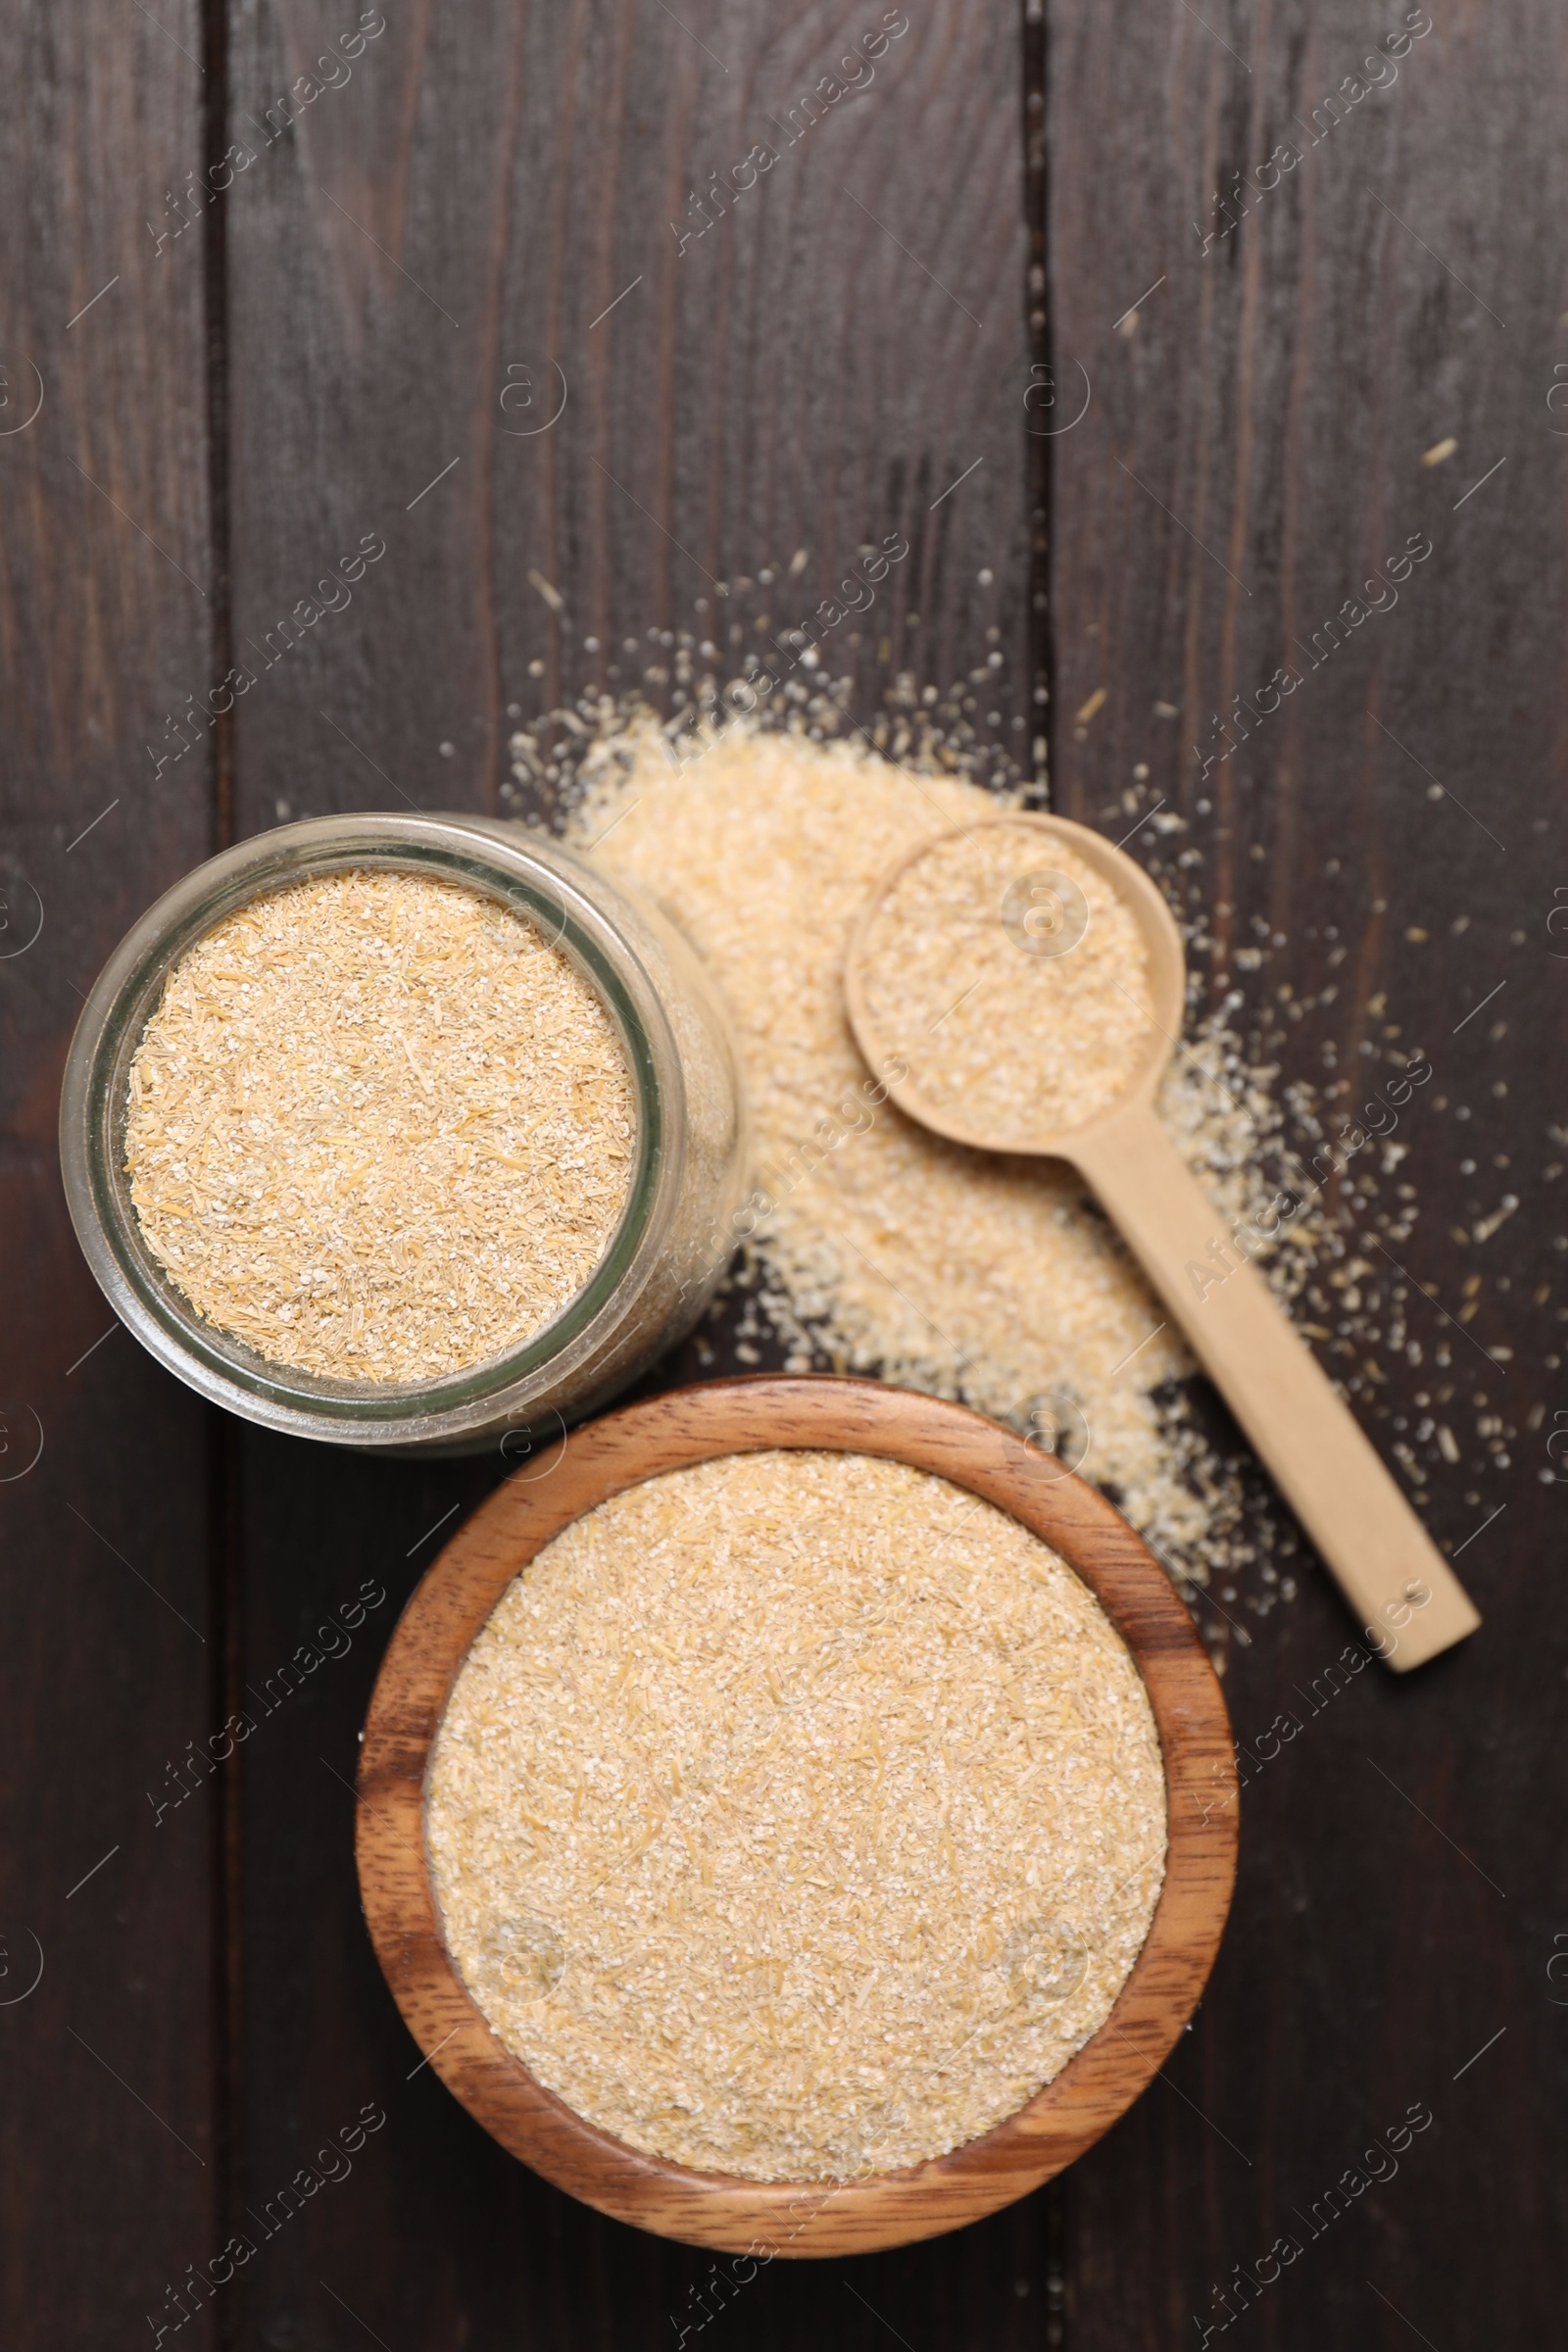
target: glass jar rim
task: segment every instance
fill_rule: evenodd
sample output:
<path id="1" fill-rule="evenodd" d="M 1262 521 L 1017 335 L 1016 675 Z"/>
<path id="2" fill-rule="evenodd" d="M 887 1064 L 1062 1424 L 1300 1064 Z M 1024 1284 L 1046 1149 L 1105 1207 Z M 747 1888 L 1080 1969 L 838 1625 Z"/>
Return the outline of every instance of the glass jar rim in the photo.
<path id="1" fill-rule="evenodd" d="M 191 870 L 148 909 L 114 952 L 87 1001 L 68 1056 L 61 1114 L 61 1160 L 73 1221 L 91 1267 L 122 1320 L 167 1366 L 207 1396 L 275 1428 L 376 1445 L 451 1436 L 493 1422 L 516 1391 L 516 1425 L 525 1425 L 528 1391 L 591 1351 L 607 1323 L 649 1280 L 674 1207 L 672 1177 L 685 1137 L 679 1054 L 660 995 L 632 942 L 595 900 L 616 901 L 620 893 L 595 873 L 592 897 L 577 880 L 583 863 L 554 842 L 480 816 L 359 813 L 302 820 L 251 838 Z M 155 1255 L 140 1228 L 122 1162 L 128 1065 L 169 973 L 195 943 L 243 904 L 318 874 L 358 869 L 420 872 L 501 903 L 568 956 L 605 1004 L 621 1047 L 636 1100 L 636 1138 L 628 1197 L 614 1231 L 587 1281 L 555 1316 L 515 1347 L 437 1380 L 394 1384 L 339 1381 L 272 1361 L 202 1318 Z"/>

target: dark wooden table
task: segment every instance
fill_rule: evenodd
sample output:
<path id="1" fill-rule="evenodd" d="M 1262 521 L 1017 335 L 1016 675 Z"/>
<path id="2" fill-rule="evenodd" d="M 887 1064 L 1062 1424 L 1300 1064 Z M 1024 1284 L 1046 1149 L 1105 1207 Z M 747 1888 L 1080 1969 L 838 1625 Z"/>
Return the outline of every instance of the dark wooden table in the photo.
<path id="1" fill-rule="evenodd" d="M 3 22 L 1 427 L 7 828 L 0 857 L 4 1284 L 0 1484 L 0 2133 L 4 2342 L 42 2352 L 120 2343 L 612 2352 L 708 2345 L 1121 2352 L 1234 2337 L 1263 2347 L 1533 2347 L 1562 2336 L 1568 2007 L 1562 1565 L 1562 991 L 1566 986 L 1568 313 L 1561 245 L 1568 17 L 1541 0 L 1493 11 L 1232 0 L 763 8 L 754 0 L 584 0 L 375 11 L 20 0 Z M 667 697 L 679 635 L 751 620 L 765 566 L 807 614 L 867 537 L 911 541 L 886 614 L 846 664 L 867 720 L 902 677 L 949 690 L 1000 763 L 1050 766 L 1054 806 L 1120 834 L 1155 801 L 1187 817 L 1185 885 L 1258 1007 L 1312 998 L 1285 1037 L 1283 1074 L 1349 1090 L 1396 1035 L 1436 1073 L 1406 1130 L 1418 1366 L 1393 1354 L 1356 1398 L 1377 1441 L 1421 1471 L 1429 1517 L 1487 1613 L 1477 1640 L 1406 1682 L 1363 1672 L 1247 1788 L 1237 1908 L 1210 1993 L 1160 2082 L 1068 2178 L 991 2224 L 900 2256 L 769 2270 L 730 2308 L 706 2258 L 598 2221 L 500 2154 L 418 2063 L 368 1952 L 350 1856 L 357 1728 L 398 1604 L 498 1464 L 388 1465 L 276 1441 L 206 1411 L 115 1326 L 72 1241 L 52 1142 L 61 1065 L 82 992 L 122 929 L 164 886 L 223 842 L 294 815 L 374 806 L 522 809 L 510 732 L 588 685 Z M 1309 1561 L 1298 1595 L 1228 1659 L 1237 1735 L 1250 1747 L 1349 1639 L 1337 1596 Z M 179 1803 L 180 1763 L 368 1578 L 388 1595 L 338 1656 Z M 228 2284 L 177 2294 L 301 2171 L 321 2183 Z M 387 550 L 338 609 L 277 633 L 368 533 Z M 1415 1398 L 1447 1356 L 1455 1460 L 1425 1436 Z M 365 2112 L 386 2118 L 348 2160 L 318 2155 Z M 1432 2119 L 1396 2157 L 1366 2156 L 1412 2108 Z M 1429 538 L 1393 603 L 1372 568 Z M 1260 717 L 1259 692 L 1283 665 L 1302 682 Z"/>

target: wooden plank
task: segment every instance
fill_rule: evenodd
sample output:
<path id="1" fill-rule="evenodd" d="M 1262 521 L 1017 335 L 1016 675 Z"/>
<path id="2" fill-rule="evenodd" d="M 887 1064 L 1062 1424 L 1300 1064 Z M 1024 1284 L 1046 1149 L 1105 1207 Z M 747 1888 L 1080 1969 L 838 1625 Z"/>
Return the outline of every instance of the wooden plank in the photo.
<path id="1" fill-rule="evenodd" d="M 662 11 L 599 4 L 520 16 L 504 8 L 378 34 L 289 133 L 258 151 L 235 205 L 236 649 L 257 676 L 236 711 L 241 827 L 335 806 L 518 806 L 506 747 L 514 722 L 593 686 L 667 704 L 683 650 L 717 674 L 812 613 L 862 546 L 898 534 L 911 549 L 866 612 L 833 632 L 815 675 L 845 678 L 853 715 L 871 720 L 901 670 L 962 692 L 958 722 L 1021 755 L 1029 743 L 1022 420 L 1029 379 L 1020 307 L 1024 270 L 1017 48 L 1010 19 L 945 3 L 855 68 L 861 94 L 804 102 L 850 45 L 806 12 L 784 22 L 737 4 L 690 34 Z M 236 23 L 236 129 L 258 122 L 308 56 L 300 10 Z M 318 591 L 335 607 L 284 656 L 275 627 L 371 531 L 389 551 L 358 583 Z M 757 151 L 777 158 L 704 232 L 689 195 Z"/>
<path id="2" fill-rule="evenodd" d="M 1562 587 L 1551 229 L 1561 210 L 1561 29 L 1540 5 L 1486 27 L 1438 15 L 1385 91 L 1321 110 L 1372 45 L 1346 0 L 1264 13 L 1050 9 L 1051 321 L 1025 333 L 1016 25 L 1004 12 L 914 11 L 869 87 L 776 134 L 777 161 L 699 237 L 688 197 L 772 133 L 839 48 L 805 12 L 778 23 L 733 0 L 709 21 L 608 4 L 387 24 L 283 128 L 266 117 L 323 48 L 301 8 L 234 16 L 234 187 L 199 210 L 203 82 L 223 81 L 222 37 L 177 1 L 150 19 L 17 17 L 0 51 L 29 102 L 0 128 L 0 178 L 29 235 L 9 262 L 0 430 L 8 502 L 0 611 L 13 695 L 0 932 L 3 1481 L 0 2218 L 7 2338 L 62 2348 L 127 2330 L 369 2105 L 388 2117 L 181 2340 L 478 2342 L 664 2345 L 711 2306 L 710 2261 L 602 2223 L 499 2154 L 414 2058 L 354 1913 L 347 1789 L 381 1621 L 418 1574 L 421 1532 L 485 1490 L 485 1469 L 358 1464 L 225 1433 L 114 1331 L 74 1248 L 53 1176 L 52 1108 L 79 992 L 131 916 L 212 846 L 226 804 L 222 730 L 176 726 L 229 666 L 205 374 L 231 230 L 236 444 L 239 822 L 384 801 L 523 808 L 505 756 L 511 726 L 591 685 L 669 698 L 683 630 L 730 651 L 808 615 L 865 536 L 906 535 L 912 557 L 826 663 L 869 721 L 897 672 L 969 688 L 981 740 L 1028 745 L 1032 464 L 1053 466 L 1059 808 L 1117 830 L 1161 794 L 1201 863 L 1180 869 L 1244 985 L 1321 1000 L 1281 1040 L 1286 1074 L 1335 1084 L 1403 1032 L 1436 1065 L 1398 1171 L 1422 1210 L 1402 1259 L 1453 1314 L 1356 1395 L 1374 1437 L 1414 1448 L 1429 1509 L 1488 1614 L 1481 1641 L 1396 1691 L 1369 1668 L 1333 1685 L 1346 1627 L 1314 1576 L 1229 1661 L 1238 1733 L 1251 1745 L 1285 1712 L 1300 1732 L 1248 1774 L 1241 1899 L 1213 1990 L 1166 2078 L 1063 2185 L 956 2238 L 858 2265 L 764 2272 L 729 2328 L 753 2342 L 1004 2346 L 1179 2342 L 1284 2230 L 1304 2246 L 1250 2325 L 1260 2341 L 1548 2340 L 1563 2225 L 1552 1897 L 1563 1641 L 1536 1587 L 1553 1514 L 1561 1267 L 1540 1071 L 1553 1067 Z M 264 1683 L 367 1578 L 389 1595 L 245 1745 L 244 2003 L 231 2052 L 216 2030 L 234 1985 L 219 1926 L 231 1864 L 215 1782 L 159 1818 L 167 1765 L 224 1720 L 220 1552 L 231 1500 L 248 1547 L 243 1667 Z M 1413 2102 L 1436 2119 L 1332 2227 L 1293 2222 Z M 1413 532 L 1434 542 L 1389 610 L 1324 636 L 1346 596 Z M 1029 362 L 1049 354 L 1056 398 L 1091 379 L 1083 424 L 1018 441 Z M 368 533 L 388 543 L 336 612 L 276 628 Z M 1245 167 L 1254 182 L 1233 234 L 1211 202 Z M 1457 1462 L 1418 1435 L 1444 1388 Z M 1302 683 L 1261 715 L 1255 690 L 1285 664 Z M 1255 168 L 1287 138 L 1300 159 L 1267 188 Z"/>
<path id="3" fill-rule="evenodd" d="M 141 2336 L 183 2272 L 220 2249 L 213 1802 L 205 1792 L 178 1806 L 166 1768 L 221 1724 L 209 1595 L 210 1421 L 121 1331 L 76 1251 L 59 1187 L 54 1129 L 61 1069 L 84 990 L 128 921 L 211 846 L 213 760 L 208 745 L 156 765 L 170 710 L 213 677 L 213 583 L 208 542 L 205 272 L 199 224 L 176 239 L 164 194 L 203 164 L 199 11 L 173 0 L 157 25 L 122 9 L 13 10 L 0 32 L 0 63 L 21 103 L 0 124 L 0 186 L 19 234 L 8 247 L 0 382 L 0 470 L 7 519 L 0 568 L 0 639 L 10 679 L 0 889 L 0 2336 L 48 2349 Z M 213 2340 L 205 2310 L 180 2340 Z"/>
<path id="4" fill-rule="evenodd" d="M 1565 80 L 1560 24 L 1531 10 L 1498 33 L 1436 10 L 1379 93 L 1363 16 L 1288 2 L 1265 12 L 1050 8 L 1053 314 L 1056 362 L 1094 379 L 1090 414 L 1054 447 L 1060 808 L 1109 826 L 1160 801 L 1188 829 L 1134 835 L 1213 927 L 1209 1002 L 1234 981 L 1255 1028 L 1286 986 L 1303 1014 L 1276 1014 L 1283 1083 L 1304 1079 L 1352 1113 L 1388 1052 L 1424 1051 L 1435 1076 L 1399 1132 L 1406 1155 L 1341 1188 L 1347 1234 L 1374 1233 L 1406 1183 L 1418 1215 L 1396 1254 L 1445 1313 L 1367 1245 L 1366 1303 L 1386 1331 L 1402 1303 L 1409 1337 L 1377 1349 L 1380 1378 L 1328 1350 L 1376 1443 L 1411 1449 L 1431 1529 L 1458 1559 L 1487 1620 L 1477 1639 L 1396 1690 L 1373 1667 L 1328 1675 L 1352 1630 L 1309 1561 L 1296 1602 L 1255 1623 L 1260 1569 L 1216 1597 L 1253 1638 L 1230 1656 L 1230 1702 L 1244 1742 L 1294 1717 L 1247 1779 L 1238 1906 L 1209 1996 L 1168 2078 L 1071 2177 L 1068 2260 L 1075 2347 L 1190 2342 L 1257 2302 L 1256 2342 L 1529 2340 L 1558 2305 L 1562 2190 L 1543 2084 L 1562 2085 L 1561 2038 L 1548 2007 L 1544 1823 L 1561 1806 L 1562 1769 L 1532 1728 L 1561 1687 L 1565 1646 L 1539 1591 L 1557 1522 L 1548 1457 L 1561 1287 L 1548 1111 L 1535 1077 L 1560 1051 L 1560 992 L 1547 930 L 1561 819 L 1546 793 L 1562 762 L 1560 470 L 1547 360 L 1523 383 L 1521 355 L 1554 350 L 1560 295 L 1546 255 L 1563 186 L 1554 123 Z M 1310 2220 L 1317 2199 L 1416 2101 L 1437 2120 L 1331 2227 Z M 1412 538 L 1433 550 L 1389 591 L 1361 584 Z M 1514 167 L 1506 201 L 1485 159 L 1505 122 Z M 1255 2287 L 1244 2281 L 1282 2234 L 1302 2248 Z M 1282 666 L 1298 676 L 1288 697 L 1257 694 Z M 1484 2142 L 1508 2145 L 1505 2168 L 1475 2161 Z"/>
<path id="5" fill-rule="evenodd" d="M 866 59 L 880 5 L 839 24 L 735 1 L 697 15 L 593 0 L 569 8 L 395 19 L 339 67 L 319 66 L 318 19 L 292 4 L 233 17 L 233 132 L 253 153 L 231 207 L 236 657 L 255 673 L 234 715 L 239 829 L 340 807 L 550 808 L 510 774 L 511 731 L 589 687 L 669 706 L 683 667 L 736 675 L 745 651 L 808 619 L 861 548 L 895 535 L 909 548 L 867 612 L 831 631 L 817 671 L 798 662 L 790 686 L 831 675 L 854 719 L 873 725 L 902 671 L 940 688 L 978 741 L 1029 764 L 1026 247 L 1017 24 L 942 0 Z M 376 1971 L 354 1899 L 348 1779 L 384 1626 L 425 1563 L 415 1538 L 493 1480 L 493 1468 L 371 1464 L 245 1438 L 246 1673 L 286 1657 L 322 1606 L 374 1576 L 391 1594 L 377 1631 L 293 1699 L 246 1749 L 245 2184 L 266 2196 L 366 2099 L 385 2105 L 388 2125 L 247 2270 L 241 2341 L 337 2343 L 359 2333 L 334 2297 L 389 2342 L 502 2338 L 555 2346 L 670 2342 L 710 2259 L 623 2231 L 543 2186 L 471 2125 L 418 2062 Z M 908 2333 L 919 2297 L 943 2303 L 953 2342 L 1021 2342 L 1029 2290 L 1043 2295 L 1042 2201 L 887 2275 L 880 2307 Z M 786 2343 L 806 2313 L 829 2341 L 867 2342 L 880 2323 L 827 2276 L 756 2284 L 757 2341 Z M 766 144 L 777 158 L 702 231 L 691 195 Z M 861 94 L 801 104 L 856 42 Z M 321 90 L 279 136 L 267 110 L 309 70 Z M 340 588 L 316 586 L 368 533 L 387 551 Z M 313 592 L 323 615 L 282 636 L 275 625 Z M 982 2257 L 1014 2247 L 1004 2278 Z M 690 1348 L 660 1378 L 691 1376 Z"/>

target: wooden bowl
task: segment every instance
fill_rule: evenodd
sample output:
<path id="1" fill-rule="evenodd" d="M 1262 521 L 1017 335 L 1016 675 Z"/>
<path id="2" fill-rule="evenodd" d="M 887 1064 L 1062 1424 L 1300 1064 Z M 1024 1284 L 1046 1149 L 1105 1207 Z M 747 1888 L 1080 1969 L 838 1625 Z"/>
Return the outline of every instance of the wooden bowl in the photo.
<path id="1" fill-rule="evenodd" d="M 1070 2163 L 1117 2120 L 1156 2073 L 1197 2002 L 1217 1951 L 1235 1878 L 1237 1788 L 1229 1721 L 1215 1675 L 1166 1574 L 1111 1505 L 1072 1473 L 1044 1476 L 1042 1458 L 1009 1431 L 960 1406 L 872 1382 L 822 1377 L 760 1377 L 689 1387 L 611 1414 L 574 1431 L 544 1465 L 511 1478 L 465 1525 L 432 1565 L 401 1617 L 377 1679 L 363 1739 L 357 1842 L 362 1900 L 379 1960 L 408 2027 L 451 2091 L 503 2145 L 562 2188 L 618 2220 L 691 2243 L 759 2257 L 843 2254 L 889 2247 L 961 2227 L 1022 2196 Z M 444 1944 L 423 1838 L 427 1760 L 455 1678 L 472 1642 L 512 1579 L 558 1530 L 610 1496 L 654 1475 L 722 1454 L 784 1446 L 827 1448 L 886 1456 L 937 1474 L 1007 1510 L 1068 1561 L 1099 1598 L 1140 1666 L 1158 1730 L 1167 1783 L 1168 1849 L 1164 1881 L 1148 1938 L 1109 2017 L 1060 2074 L 1012 2117 L 940 2159 L 841 2183 L 772 2183 L 696 2171 L 635 2150 L 580 2118 L 505 2048 L 466 1987 Z"/>

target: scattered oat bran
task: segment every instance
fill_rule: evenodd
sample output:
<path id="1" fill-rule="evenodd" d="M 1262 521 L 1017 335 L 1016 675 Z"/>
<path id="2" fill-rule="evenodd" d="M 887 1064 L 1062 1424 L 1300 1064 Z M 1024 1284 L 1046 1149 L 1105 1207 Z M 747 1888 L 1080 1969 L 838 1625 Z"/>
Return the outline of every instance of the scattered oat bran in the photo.
<path id="1" fill-rule="evenodd" d="M 1170 1568 L 1180 1590 L 1213 1584 L 1216 1609 L 1196 1612 L 1217 1669 L 1297 1588 L 1300 1536 L 1271 1503 L 1246 1448 L 1212 1419 L 1161 1308 L 1068 1169 L 989 1156 L 975 1183 L 957 1181 L 970 1155 L 923 1146 L 906 1124 L 851 1099 L 865 1076 L 832 993 L 858 905 L 895 858 L 956 821 L 1017 805 L 1016 778 L 962 718 L 959 692 L 927 716 L 916 677 L 901 671 L 863 730 L 852 713 L 850 677 L 777 694 L 753 722 L 732 717 L 740 681 L 704 674 L 674 688 L 667 721 L 637 700 L 591 694 L 512 740 L 518 760 L 503 800 L 543 797 L 577 845 L 625 864 L 676 915 L 734 1009 L 747 1006 L 741 1044 L 755 1109 L 759 1175 L 776 1204 L 742 1242 L 723 1313 L 743 1363 L 778 1340 L 789 1369 L 857 1368 L 953 1396 L 1021 1422 L 1016 1396 L 1081 1407 L 1093 1438 L 1082 1471 L 1108 1494 Z M 1301 1213 L 1254 1247 L 1254 1261 L 1330 1372 L 1377 1419 L 1393 1415 L 1388 1363 L 1429 1364 L 1440 1387 L 1416 1407 L 1447 1403 L 1448 1345 L 1420 1330 L 1421 1296 L 1395 1267 L 1421 1217 L 1408 1133 L 1375 1142 L 1328 1186 L 1303 1165 L 1350 1122 L 1361 1075 L 1325 1037 L 1318 1068 L 1301 1064 L 1307 1022 L 1341 1020 L 1344 941 L 1329 949 L 1323 983 L 1307 993 L 1283 980 L 1284 934 L 1237 934 L 1217 887 L 1222 833 L 1126 791 L 1100 817 L 1142 826 L 1138 854 L 1177 913 L 1189 959 L 1187 1018 L 1157 1092 L 1161 1119 L 1229 1229 L 1268 1224 L 1282 1184 L 1302 1198 Z M 1393 1446 L 1423 1502 L 1435 1440 Z M 847 1182 L 844 1161 L 873 1154 L 880 1185 Z M 710 654 L 687 632 L 677 662 Z M 1402 1069 L 1406 1040 L 1383 1057 Z"/>
<path id="2" fill-rule="evenodd" d="M 731 724 L 680 771 L 656 727 L 634 727 L 600 744 L 567 837 L 662 904 L 697 948 L 732 1012 L 753 1117 L 755 1183 L 768 1203 L 748 1246 L 764 1268 L 766 1312 L 808 1369 L 816 1348 L 840 1370 L 873 1371 L 901 1384 L 957 1396 L 999 1417 L 1024 1423 L 1042 1396 L 1081 1410 L 1093 1436 L 1083 1474 L 1111 1490 L 1130 1520 L 1200 1578 L 1214 1513 L 1214 1481 L 1152 1393 L 1193 1366 L 1131 1258 L 1079 1178 L 1062 1163 L 970 1152 L 918 1127 L 886 1104 L 852 1124 L 839 1115 L 867 1076 L 844 1011 L 843 965 L 851 932 L 873 888 L 900 857 L 952 825 L 998 811 L 996 796 L 956 778 L 910 772 L 855 749 Z"/>
<path id="3" fill-rule="evenodd" d="M 911 1082 L 934 1110 L 953 1114 L 996 1149 L 1026 1149 L 1041 1137 L 1075 1129 L 1112 1105 L 1149 1051 L 1153 1014 L 1144 944 L 1137 922 L 1110 885 L 1067 846 L 1024 822 L 992 823 L 940 840 L 905 868 L 878 906 L 862 944 L 862 985 L 867 1008 L 881 1041 L 907 1063 Z"/>
<path id="4" fill-rule="evenodd" d="M 560 1313 L 599 1264 L 625 1207 L 633 1162 L 637 1109 L 622 1050 L 604 1004 L 564 954 L 510 909 L 466 888 L 416 874 L 365 868 L 317 876 L 256 898 L 219 923 L 173 969 L 131 1063 L 125 1151 L 135 1210 L 151 1248 L 201 1316 L 277 1364 L 353 1381 L 410 1383 L 447 1376 L 514 1348 Z"/>
<path id="5" fill-rule="evenodd" d="M 1014 2113 L 1103 2023 L 1145 1940 L 1163 1878 L 1164 1774 L 1149 1699 L 1132 1658 L 1086 1585 L 1018 1521 L 943 1479 L 864 1454 L 771 1451 L 724 1457 L 647 1481 L 561 1531 L 505 1593 L 458 1675 L 431 1756 L 425 1827 L 449 1950 L 503 2041 L 578 2113 L 636 2147 L 701 2168 L 763 2179 L 833 2179 L 899 2168 L 947 2151 Z"/>

